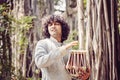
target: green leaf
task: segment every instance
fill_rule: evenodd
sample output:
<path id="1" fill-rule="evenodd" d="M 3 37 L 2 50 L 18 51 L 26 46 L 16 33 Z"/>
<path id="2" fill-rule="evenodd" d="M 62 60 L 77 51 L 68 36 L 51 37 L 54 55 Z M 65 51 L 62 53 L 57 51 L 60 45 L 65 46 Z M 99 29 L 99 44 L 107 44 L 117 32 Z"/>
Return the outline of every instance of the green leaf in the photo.
<path id="1" fill-rule="evenodd" d="M 4 27 L 0 27 L 0 30 L 1 32 L 5 30 L 5 28 Z"/>

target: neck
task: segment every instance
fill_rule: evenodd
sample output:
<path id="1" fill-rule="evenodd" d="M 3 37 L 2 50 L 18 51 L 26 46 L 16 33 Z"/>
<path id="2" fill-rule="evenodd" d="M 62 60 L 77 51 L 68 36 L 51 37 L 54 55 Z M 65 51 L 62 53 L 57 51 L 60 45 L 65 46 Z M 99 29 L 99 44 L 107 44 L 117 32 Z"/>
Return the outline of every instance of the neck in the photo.
<path id="1" fill-rule="evenodd" d="M 61 42 L 61 37 L 57 38 L 59 37 L 55 38 L 58 42 Z"/>
<path id="2" fill-rule="evenodd" d="M 59 37 L 60 36 L 55 37 L 57 36 L 51 36 L 54 38 L 59 42 L 61 42 L 61 36 Z"/>

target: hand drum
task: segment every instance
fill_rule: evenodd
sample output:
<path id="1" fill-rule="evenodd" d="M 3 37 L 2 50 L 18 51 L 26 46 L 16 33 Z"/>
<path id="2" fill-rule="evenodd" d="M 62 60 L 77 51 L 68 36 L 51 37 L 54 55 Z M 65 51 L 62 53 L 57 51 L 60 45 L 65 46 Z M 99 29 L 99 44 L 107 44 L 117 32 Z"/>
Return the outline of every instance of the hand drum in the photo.
<path id="1" fill-rule="evenodd" d="M 69 55 L 68 61 L 66 67 L 66 68 L 68 72 L 72 77 L 77 78 L 83 80 L 89 79 L 88 78 L 90 75 L 90 67 L 88 63 L 88 61 L 86 57 L 86 51 L 84 50 L 71 50 L 70 53 L 70 57 Z"/>

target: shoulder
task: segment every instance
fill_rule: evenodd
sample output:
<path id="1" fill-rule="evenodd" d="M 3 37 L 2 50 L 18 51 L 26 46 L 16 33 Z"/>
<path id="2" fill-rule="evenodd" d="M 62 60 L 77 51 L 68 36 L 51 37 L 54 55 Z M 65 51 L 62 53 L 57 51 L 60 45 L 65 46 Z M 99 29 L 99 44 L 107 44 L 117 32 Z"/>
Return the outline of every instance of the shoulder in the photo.
<path id="1" fill-rule="evenodd" d="M 43 39 L 38 41 L 36 45 L 36 50 L 39 49 L 45 49 L 47 52 L 48 48 L 49 44 L 50 46 L 49 41 L 50 41 L 48 37 L 47 39 Z"/>
<path id="2" fill-rule="evenodd" d="M 38 41 L 38 43 L 45 42 L 49 39 L 47 37 L 46 39 L 42 39 Z"/>

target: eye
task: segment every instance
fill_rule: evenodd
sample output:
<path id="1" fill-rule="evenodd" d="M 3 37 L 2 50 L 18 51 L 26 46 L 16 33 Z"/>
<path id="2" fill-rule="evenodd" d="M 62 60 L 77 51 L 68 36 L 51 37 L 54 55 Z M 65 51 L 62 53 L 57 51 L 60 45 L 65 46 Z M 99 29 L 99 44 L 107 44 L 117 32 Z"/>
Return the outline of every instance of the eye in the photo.
<path id="1" fill-rule="evenodd" d="M 61 24 L 57 22 L 55 23 L 53 24 L 55 25 L 59 25 Z"/>
<path id="2" fill-rule="evenodd" d="M 52 26 L 52 23 L 49 23 L 48 26 Z"/>

